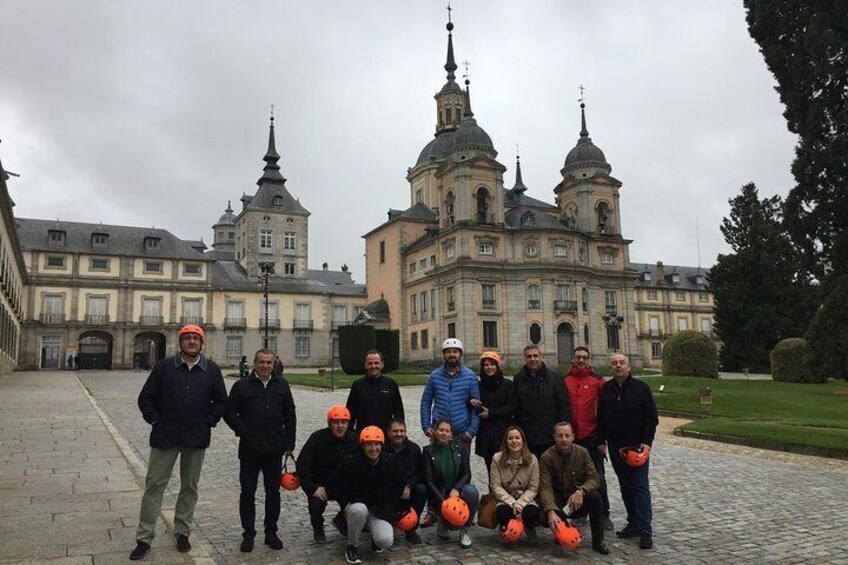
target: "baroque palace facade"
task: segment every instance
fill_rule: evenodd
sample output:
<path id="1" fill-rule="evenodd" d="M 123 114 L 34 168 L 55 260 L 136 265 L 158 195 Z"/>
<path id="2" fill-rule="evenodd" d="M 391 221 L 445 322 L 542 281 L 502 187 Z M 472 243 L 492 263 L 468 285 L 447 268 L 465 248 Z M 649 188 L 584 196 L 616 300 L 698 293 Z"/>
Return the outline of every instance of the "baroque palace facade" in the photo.
<path id="1" fill-rule="evenodd" d="M 575 146 L 565 157 L 552 204 L 527 196 L 517 157 L 514 187 L 504 188 L 505 166 L 497 160 L 498 152 L 472 111 L 469 80 L 463 89 L 457 82 L 452 33 L 453 24 L 448 22 L 447 81 L 436 95 L 436 132 L 407 173 L 410 208 L 389 211 L 387 221 L 365 234 L 368 305 L 362 317 L 400 330 L 402 357 L 409 361 L 438 360 L 440 342 L 450 336 L 463 340 L 468 360 L 487 350 L 500 351 L 510 365 L 521 365 L 523 347 L 529 343 L 538 344 L 548 365 L 568 365 L 574 345 L 587 345 L 593 351 L 596 363 L 606 364 L 613 352 L 627 353 L 633 365 L 660 366 L 663 339 L 681 329 L 712 329 L 712 299 L 706 289 L 705 272 L 693 268 L 634 265 L 629 260 L 629 240 L 623 236 L 619 199 L 622 183 L 611 175 L 612 169 L 601 149 L 592 142 L 586 125 L 585 106 L 581 103 L 581 129 Z"/>

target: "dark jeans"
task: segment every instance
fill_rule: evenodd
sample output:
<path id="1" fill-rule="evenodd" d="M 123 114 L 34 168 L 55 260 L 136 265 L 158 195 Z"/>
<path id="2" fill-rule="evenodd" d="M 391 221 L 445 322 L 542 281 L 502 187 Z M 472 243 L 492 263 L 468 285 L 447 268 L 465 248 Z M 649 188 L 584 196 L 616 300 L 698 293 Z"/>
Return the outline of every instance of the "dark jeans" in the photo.
<path id="1" fill-rule="evenodd" d="M 584 502 L 579 511 L 573 512 L 568 516 L 561 510 L 557 509 L 553 511 L 563 520 L 567 518 L 573 519 L 582 518 L 588 514 L 589 518 L 593 544 L 598 543 L 604 540 L 604 535 L 602 505 L 601 496 L 597 490 L 593 490 L 584 496 Z M 546 515 L 544 519 L 546 526 L 548 521 Z"/>
<path id="2" fill-rule="evenodd" d="M 459 490 L 459 496 L 468 505 L 470 513 L 469 517 L 465 525 L 461 526 L 463 528 L 473 523 L 479 503 L 479 494 L 475 486 L 470 484 L 467 484 Z M 434 497 L 429 497 L 430 508 L 441 518 L 441 512 L 442 500 Z M 454 529 L 454 526 L 449 526 L 449 529 Z"/>
<path id="3" fill-rule="evenodd" d="M 540 510 L 538 506 L 532 505 L 528 505 L 524 507 L 520 516 L 526 530 L 536 527 L 540 522 Z M 515 517 L 512 507 L 499 502 L 496 506 L 496 514 L 498 523 L 501 528 L 506 528 L 509 521 Z"/>
<path id="4" fill-rule="evenodd" d="M 262 472 L 265 495 L 264 531 L 268 533 L 278 531 L 277 523 L 280 513 L 280 480 L 282 465 L 282 458 L 278 454 L 255 459 L 240 459 L 240 473 L 239 477 L 241 488 L 239 504 L 239 509 L 244 538 L 256 536 L 255 521 L 255 496 L 258 484 L 259 473 Z"/>
<path id="5" fill-rule="evenodd" d="M 541 459 L 541 455 L 548 449 L 554 445 L 554 441 L 550 441 L 542 444 L 528 445 L 528 449 L 538 458 L 536 459 Z"/>
<path id="6" fill-rule="evenodd" d="M 598 489 L 602 499 L 603 509 L 603 514 L 608 517 L 610 514 L 610 506 L 605 475 L 604 456 L 597 448 L 595 439 L 588 438 L 583 440 L 579 440 L 575 442 L 588 450 L 590 456 L 599 475 L 601 483 Z"/>
<path id="7" fill-rule="evenodd" d="M 626 464 L 619 455 L 618 450 L 620 446 L 609 446 L 609 455 L 613 468 L 618 478 L 622 497 L 627 513 L 627 524 L 641 532 L 652 534 L 652 507 L 648 473 L 650 461 L 639 467 L 633 467 Z"/>
<path id="8" fill-rule="evenodd" d="M 324 523 L 324 519 L 323 514 L 327 506 L 329 501 L 323 501 L 316 497 L 307 494 L 308 505 L 308 509 L 310 517 L 310 522 L 313 527 L 323 527 Z M 339 501 L 340 511 L 336 514 L 345 522 L 345 516 L 343 510 L 346 505 L 346 502 Z"/>
<path id="9" fill-rule="evenodd" d="M 408 500 L 402 499 L 399 502 L 397 507 L 399 515 L 405 513 L 411 508 L 415 509 L 419 519 L 422 514 L 423 510 L 428 498 L 428 492 L 426 484 L 421 483 L 414 486 L 411 490 L 410 497 Z M 418 528 L 418 524 L 416 523 L 414 530 Z"/>

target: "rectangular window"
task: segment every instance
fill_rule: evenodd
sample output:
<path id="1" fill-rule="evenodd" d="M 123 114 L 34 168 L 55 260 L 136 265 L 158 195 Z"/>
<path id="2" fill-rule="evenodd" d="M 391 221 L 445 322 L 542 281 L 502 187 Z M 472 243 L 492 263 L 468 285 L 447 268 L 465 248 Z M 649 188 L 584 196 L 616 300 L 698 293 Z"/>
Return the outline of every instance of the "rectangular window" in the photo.
<path id="1" fill-rule="evenodd" d="M 380 241 L 379 244 L 379 260 L 380 264 L 385 263 L 385 241 Z"/>
<path id="2" fill-rule="evenodd" d="M 649 272 L 644 272 L 643 275 L 643 281 L 647 282 L 651 282 L 652 280 L 652 274 Z"/>
<path id="3" fill-rule="evenodd" d="M 427 265 L 427 260 L 426 258 L 422 258 L 419 262 L 419 269 L 422 271 L 426 269 Z"/>
<path id="4" fill-rule="evenodd" d="M 273 252 L 273 234 L 272 230 L 268 229 L 260 229 L 260 252 Z"/>
<path id="5" fill-rule="evenodd" d="M 145 261 L 143 270 L 145 274 L 162 274 L 162 262 L 158 261 Z"/>
<path id="6" fill-rule="evenodd" d="M 432 267 L 436 266 L 436 258 L 435 254 L 431 254 L 429 258 L 429 263 L 430 267 Z"/>
<path id="7" fill-rule="evenodd" d="M 108 298 L 104 296 L 88 296 L 87 313 L 90 316 L 105 317 L 108 312 Z"/>
<path id="8" fill-rule="evenodd" d="M 455 323 L 452 322 L 447 324 L 447 337 L 450 338 L 455 338 L 456 336 L 456 327 Z"/>
<path id="9" fill-rule="evenodd" d="M 424 203 L 423 202 L 423 190 L 420 189 L 416 191 L 415 196 L 415 200 L 416 204 Z"/>
<path id="10" fill-rule="evenodd" d="M 302 329 L 311 329 L 313 322 L 311 312 L 311 303 L 300 303 L 295 305 L 295 314 L 294 327 Z"/>
<path id="11" fill-rule="evenodd" d="M 284 251 L 293 254 L 296 250 L 296 232 L 284 232 Z"/>
<path id="12" fill-rule="evenodd" d="M 699 292 L 699 302 L 704 303 L 708 302 L 709 300 L 709 294 L 705 292 L 701 292 L 700 294 Z"/>
<path id="13" fill-rule="evenodd" d="M 409 272 L 410 274 L 414 274 L 417 270 L 417 264 L 414 262 L 413 262 L 409 264 Z"/>
<path id="14" fill-rule="evenodd" d="M 602 264 L 614 264 L 614 255 L 611 253 L 602 253 L 601 256 L 601 260 Z"/>
<path id="15" fill-rule="evenodd" d="M 562 244 L 554 244 L 553 249 L 553 255 L 556 257 L 567 257 L 567 246 Z"/>
<path id="16" fill-rule="evenodd" d="M 410 335 L 410 347 L 413 351 L 418 349 L 418 333 L 413 331 Z"/>
<path id="17" fill-rule="evenodd" d="M 428 299 L 428 294 L 426 290 L 420 294 L 420 302 L 421 320 L 427 319 L 428 307 L 427 301 Z"/>
<path id="18" fill-rule="evenodd" d="M 44 295 L 42 301 L 42 323 L 64 323 L 64 296 L 60 295 Z"/>
<path id="19" fill-rule="evenodd" d="M 284 264 L 284 274 L 287 276 L 293 276 L 296 274 L 296 270 L 295 263 L 287 262 L 285 263 Z"/>
<path id="20" fill-rule="evenodd" d="M 149 251 L 154 251 L 159 249 L 160 242 L 160 238 L 156 237 L 146 237 L 144 240 L 145 249 Z"/>
<path id="21" fill-rule="evenodd" d="M 684 301 L 685 299 L 685 292 L 683 291 L 676 291 L 675 294 L 675 299 L 678 301 Z"/>
<path id="22" fill-rule="evenodd" d="M 183 263 L 183 275 L 190 276 L 200 276 L 202 271 L 201 264 L 197 263 Z"/>
<path id="23" fill-rule="evenodd" d="M 228 300 L 226 304 L 225 327 L 245 327 L 246 323 L 244 311 L 244 302 L 240 300 Z"/>
<path id="24" fill-rule="evenodd" d="M 237 359 L 241 357 L 242 353 L 242 336 L 236 336 L 230 335 L 226 337 L 226 354 L 228 358 Z"/>
<path id="25" fill-rule="evenodd" d="M 656 290 L 648 290 L 647 293 L 647 298 L 650 300 L 657 300 L 658 295 Z"/>
<path id="26" fill-rule="evenodd" d="M 140 323 L 148 325 L 160 325 L 163 323 L 162 310 L 162 302 L 161 298 L 142 298 L 141 303 L 141 318 Z"/>
<path id="27" fill-rule="evenodd" d="M 421 331 L 421 348 L 424 349 L 428 349 L 429 347 L 429 330 L 425 329 Z"/>
<path id="28" fill-rule="evenodd" d="M 107 247 L 108 243 L 108 234 L 96 234 L 92 234 L 91 242 L 92 244 L 92 248 L 98 250 L 103 250 Z"/>
<path id="29" fill-rule="evenodd" d="M 417 298 L 417 294 L 410 295 L 410 310 L 411 322 L 417 322 L 417 306 L 418 302 Z"/>
<path id="30" fill-rule="evenodd" d="M 109 258 L 90 258 L 89 271 L 109 271 Z"/>
<path id="31" fill-rule="evenodd" d="M 496 298 L 496 289 L 495 285 L 491 284 L 481 284 L 482 306 L 483 309 L 496 309 L 497 305 Z"/>
<path id="32" fill-rule="evenodd" d="M 662 356 L 662 344 L 658 342 L 651 342 L 651 354 L 653 359 L 660 359 Z"/>
<path id="33" fill-rule="evenodd" d="M 47 256 L 46 261 L 46 268 L 65 268 L 65 256 Z"/>
<path id="34" fill-rule="evenodd" d="M 446 288 L 446 308 L 447 312 L 454 312 L 456 308 L 455 301 L 455 291 L 453 286 Z"/>
<path id="35" fill-rule="evenodd" d="M 498 347 L 497 322 L 493 321 L 483 321 L 483 346 L 486 347 L 494 348 Z"/>
<path id="36" fill-rule="evenodd" d="M 618 351 L 620 347 L 619 340 L 619 328 L 616 324 L 611 324 L 606 326 L 607 340 L 608 350 L 613 351 Z"/>
<path id="37" fill-rule="evenodd" d="M 455 249 L 453 245 L 449 245 L 444 248 L 446 259 L 450 259 L 454 258 L 455 254 Z"/>
<path id="38" fill-rule="evenodd" d="M 267 306 L 268 311 L 267 313 L 268 327 L 274 328 L 278 328 L 280 324 L 279 317 L 279 302 L 275 301 L 268 301 Z M 265 327 L 266 314 L 265 309 L 266 305 L 264 299 L 260 299 L 260 327 Z"/>
<path id="39" fill-rule="evenodd" d="M 182 303 L 182 324 L 203 324 L 202 309 L 202 299 L 184 299 Z"/>
<path id="40" fill-rule="evenodd" d="M 678 324 L 678 331 L 684 331 L 689 329 L 688 323 L 688 319 L 683 317 L 679 317 L 677 320 Z"/>
<path id="41" fill-rule="evenodd" d="M 295 336 L 295 356 L 301 359 L 310 357 L 311 341 L 310 336 Z"/>
<path id="42" fill-rule="evenodd" d="M 478 253 L 481 255 L 493 255 L 493 245 L 486 243 L 482 243 L 478 245 Z"/>
<path id="43" fill-rule="evenodd" d="M 660 337 L 660 331 L 659 318 L 653 316 L 649 318 L 649 332 L 652 337 Z"/>
<path id="44" fill-rule="evenodd" d="M 604 291 L 605 305 L 605 309 L 607 313 L 617 313 L 617 296 L 616 291 L 611 291 L 607 290 Z"/>
<path id="45" fill-rule="evenodd" d="M 711 320 L 703 317 L 700 321 L 701 327 L 701 332 L 708 335 L 712 333 L 712 324 Z"/>
<path id="46" fill-rule="evenodd" d="M 273 352 L 277 353 L 277 349 L 278 345 L 277 336 L 270 336 L 270 334 L 267 338 L 267 342 L 265 347 Z M 263 343 L 265 343 L 265 338 L 263 334 Z"/>

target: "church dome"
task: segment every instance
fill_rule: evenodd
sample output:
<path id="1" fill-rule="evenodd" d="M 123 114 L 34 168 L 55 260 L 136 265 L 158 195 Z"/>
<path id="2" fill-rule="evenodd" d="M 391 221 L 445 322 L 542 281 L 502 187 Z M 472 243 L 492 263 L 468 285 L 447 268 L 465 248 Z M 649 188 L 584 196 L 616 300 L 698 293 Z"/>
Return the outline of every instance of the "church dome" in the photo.
<path id="1" fill-rule="evenodd" d="M 567 154 L 564 165 L 566 167 L 579 164 L 604 165 L 608 165 L 603 151 L 595 145 L 588 136 L 586 137 L 581 137 L 576 146 Z"/>
<path id="2" fill-rule="evenodd" d="M 224 225 L 236 225 L 236 217 L 233 212 L 230 202 L 228 200 L 228 205 L 225 213 L 221 216 L 215 226 Z"/>
<path id="3" fill-rule="evenodd" d="M 489 149 L 494 151 L 494 147 L 491 138 L 482 127 L 479 126 L 473 117 L 466 116 L 457 128 L 453 137 L 453 150 L 472 148 Z"/>
<path id="4" fill-rule="evenodd" d="M 450 150 L 453 145 L 455 130 L 441 132 L 423 148 L 416 162 L 416 166 L 434 162 L 443 159 Z"/>

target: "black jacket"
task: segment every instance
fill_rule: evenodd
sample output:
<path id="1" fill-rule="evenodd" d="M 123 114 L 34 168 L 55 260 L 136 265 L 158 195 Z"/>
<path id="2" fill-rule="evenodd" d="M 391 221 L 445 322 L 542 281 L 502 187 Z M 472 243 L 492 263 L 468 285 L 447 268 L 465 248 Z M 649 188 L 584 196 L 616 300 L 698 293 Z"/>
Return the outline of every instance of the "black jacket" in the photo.
<path id="1" fill-rule="evenodd" d="M 404 419 L 404 409 L 398 385 L 392 378 L 381 375 L 376 378 L 365 376 L 352 383 L 346 405 L 351 414 L 351 428 L 358 431 L 368 426 L 373 425 L 380 427 L 384 432 L 388 430 L 392 418 Z"/>
<path id="2" fill-rule="evenodd" d="M 301 487 L 308 496 L 312 496 L 316 488 L 320 486 L 327 486 L 327 477 L 343 460 L 358 453 L 359 449 L 357 437 L 349 430 L 343 438 L 336 438 L 332 434 L 328 426 L 312 433 L 298 455 L 296 462 L 297 473 L 301 483 Z"/>
<path id="3" fill-rule="evenodd" d="M 612 448 L 643 444 L 652 445 L 658 423 L 658 413 L 652 392 L 647 384 L 631 376 L 624 381 L 623 386 L 619 386 L 613 378 L 603 385 L 600 395 L 598 420 L 599 438 L 606 440 Z"/>
<path id="4" fill-rule="evenodd" d="M 500 450 L 504 434 L 507 428 L 514 423 L 514 417 L 517 411 L 517 399 L 515 395 L 513 382 L 499 374 L 491 378 L 485 375 L 480 375 L 480 399 L 484 407 L 488 409 L 489 414 L 487 418 L 481 418 L 475 446 L 475 454 L 484 457 L 490 457 Z"/>
<path id="5" fill-rule="evenodd" d="M 415 443 L 407 438 L 399 452 L 395 452 L 388 444 L 384 449 L 394 455 L 397 459 L 403 470 L 405 485 L 411 488 L 424 482 L 423 459 L 420 447 Z"/>
<path id="6" fill-rule="evenodd" d="M 562 376 L 542 364 L 536 376 L 531 376 L 526 365 L 513 378 L 515 393 L 518 402 L 517 423 L 524 431 L 529 447 L 553 442 L 553 426 L 560 421 L 570 421 L 571 406 L 567 389 Z"/>
<path id="7" fill-rule="evenodd" d="M 327 488 L 330 498 L 353 503 L 360 502 L 367 506 L 370 513 L 380 519 L 393 522 L 395 518 L 395 510 L 405 485 L 402 469 L 396 457 L 384 449 L 376 463 L 372 463 L 363 452 L 344 460 L 327 477 Z"/>
<path id="8" fill-rule="evenodd" d="M 441 464 L 434 446 L 430 445 L 425 447 L 423 451 L 424 481 L 428 489 L 428 494 L 431 501 L 443 502 L 448 496 L 451 489 L 459 490 L 470 482 L 471 478 L 470 462 L 465 450 L 458 442 L 454 441 L 449 445 L 456 465 L 456 479 L 454 484 L 445 484 L 445 479 L 442 473 Z"/>
<path id="9" fill-rule="evenodd" d="M 248 377 L 236 381 L 230 390 L 229 407 L 225 420 L 239 438 L 239 459 L 252 459 L 281 454 L 294 451 L 296 428 L 296 415 L 294 402 L 288 382 L 282 377 L 272 375 L 266 388 L 253 371 Z"/>
<path id="10" fill-rule="evenodd" d="M 191 371 L 182 359 L 181 354 L 158 361 L 138 396 L 138 405 L 145 420 L 152 425 L 149 442 L 151 447 L 167 449 L 174 448 L 207 448 L 210 443 L 211 430 L 227 411 L 227 392 L 220 369 L 216 364 L 201 355 Z"/>

